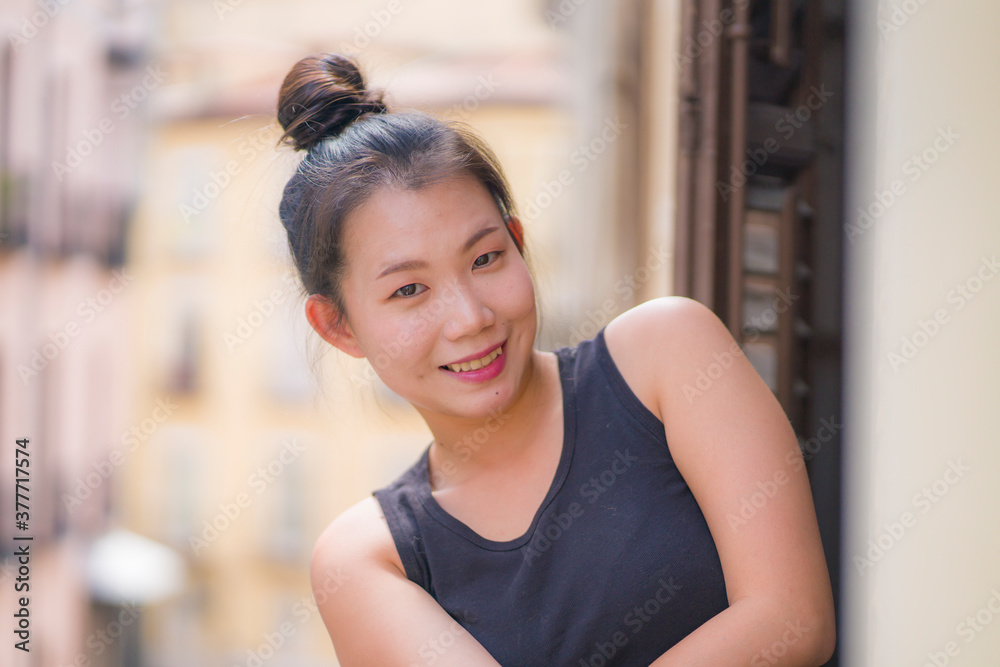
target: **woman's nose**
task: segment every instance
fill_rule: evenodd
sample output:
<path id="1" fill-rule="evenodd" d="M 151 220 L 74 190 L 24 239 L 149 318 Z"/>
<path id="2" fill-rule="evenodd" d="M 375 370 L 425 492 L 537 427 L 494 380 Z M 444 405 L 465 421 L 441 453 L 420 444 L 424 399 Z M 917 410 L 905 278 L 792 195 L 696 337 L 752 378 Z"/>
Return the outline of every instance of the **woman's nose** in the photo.
<path id="1" fill-rule="evenodd" d="M 441 298 L 446 303 L 444 332 L 445 336 L 451 340 L 456 340 L 470 335 L 474 335 L 495 323 L 495 315 L 492 310 L 480 297 L 475 290 L 467 285 L 453 284 Z"/>

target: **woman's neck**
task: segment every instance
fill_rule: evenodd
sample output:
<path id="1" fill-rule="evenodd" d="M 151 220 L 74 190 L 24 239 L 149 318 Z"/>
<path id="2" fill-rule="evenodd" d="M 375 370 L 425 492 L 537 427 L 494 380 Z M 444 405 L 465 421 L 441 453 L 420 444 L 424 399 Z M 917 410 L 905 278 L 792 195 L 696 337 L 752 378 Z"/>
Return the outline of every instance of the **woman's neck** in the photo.
<path id="1" fill-rule="evenodd" d="M 429 453 L 432 489 L 437 490 L 459 484 L 483 472 L 496 471 L 505 467 L 514 467 L 537 442 L 539 433 L 545 430 L 554 408 L 561 404 L 562 393 L 557 360 L 554 353 L 532 350 L 531 362 L 528 366 L 521 389 L 508 406 L 491 412 L 486 417 L 473 419 L 422 413 L 434 437 Z"/>

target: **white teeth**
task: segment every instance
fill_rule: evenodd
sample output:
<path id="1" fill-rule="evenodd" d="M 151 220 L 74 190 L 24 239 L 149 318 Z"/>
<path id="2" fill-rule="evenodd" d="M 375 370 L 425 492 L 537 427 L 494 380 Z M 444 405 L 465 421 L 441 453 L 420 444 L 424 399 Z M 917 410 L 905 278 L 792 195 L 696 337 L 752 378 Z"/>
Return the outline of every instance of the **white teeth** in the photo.
<path id="1" fill-rule="evenodd" d="M 488 365 L 497 357 L 502 353 L 502 347 L 498 347 L 495 351 L 482 358 L 471 361 L 458 364 L 452 364 L 446 365 L 450 370 L 457 372 L 475 370 L 479 369 Z"/>

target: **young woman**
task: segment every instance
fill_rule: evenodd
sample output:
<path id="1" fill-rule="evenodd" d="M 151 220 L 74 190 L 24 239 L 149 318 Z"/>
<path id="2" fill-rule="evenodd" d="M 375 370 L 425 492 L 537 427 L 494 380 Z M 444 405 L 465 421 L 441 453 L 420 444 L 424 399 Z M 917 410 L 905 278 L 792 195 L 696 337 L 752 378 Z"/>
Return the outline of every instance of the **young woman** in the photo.
<path id="1" fill-rule="evenodd" d="M 324 339 L 347 354 L 368 359 L 385 384 L 416 407 L 434 438 L 410 470 L 337 516 L 316 543 L 311 569 L 313 591 L 342 666 L 416 665 L 603 666 L 610 665 L 821 665 L 832 655 L 835 639 L 832 593 L 804 465 L 792 429 L 775 398 L 711 311 L 694 301 L 677 297 L 654 299 L 619 315 L 590 340 L 548 353 L 534 348 L 539 316 L 521 228 L 497 158 L 466 126 L 416 112 L 390 113 L 379 92 L 368 90 L 355 61 L 328 53 L 297 62 L 283 82 L 277 114 L 287 141 L 307 153 L 284 191 L 280 213 L 305 290 L 307 320 Z M 705 392 L 686 392 L 700 372 L 715 363 L 726 369 Z"/>

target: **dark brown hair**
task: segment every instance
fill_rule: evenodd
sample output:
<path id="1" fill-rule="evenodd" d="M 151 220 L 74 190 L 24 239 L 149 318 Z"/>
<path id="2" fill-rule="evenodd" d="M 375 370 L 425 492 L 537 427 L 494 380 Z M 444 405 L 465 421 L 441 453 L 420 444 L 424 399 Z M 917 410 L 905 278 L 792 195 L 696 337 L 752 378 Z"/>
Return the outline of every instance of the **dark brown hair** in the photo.
<path id="1" fill-rule="evenodd" d="M 279 140 L 307 153 L 285 187 L 278 214 L 286 229 L 291 252 L 306 292 L 329 298 L 343 318 L 347 315 L 339 285 L 346 264 L 340 241 L 346 217 L 381 187 L 419 189 L 453 176 L 466 175 L 477 179 L 493 197 L 505 222 L 515 215 L 511 192 L 496 155 L 465 123 L 444 121 L 419 111 L 390 113 L 382 91 L 369 89 L 356 61 L 340 54 L 324 54 L 303 58 L 290 69 L 279 91 L 277 118 L 285 132 Z M 522 239 L 514 232 L 510 233 L 522 256 L 526 255 Z"/>

